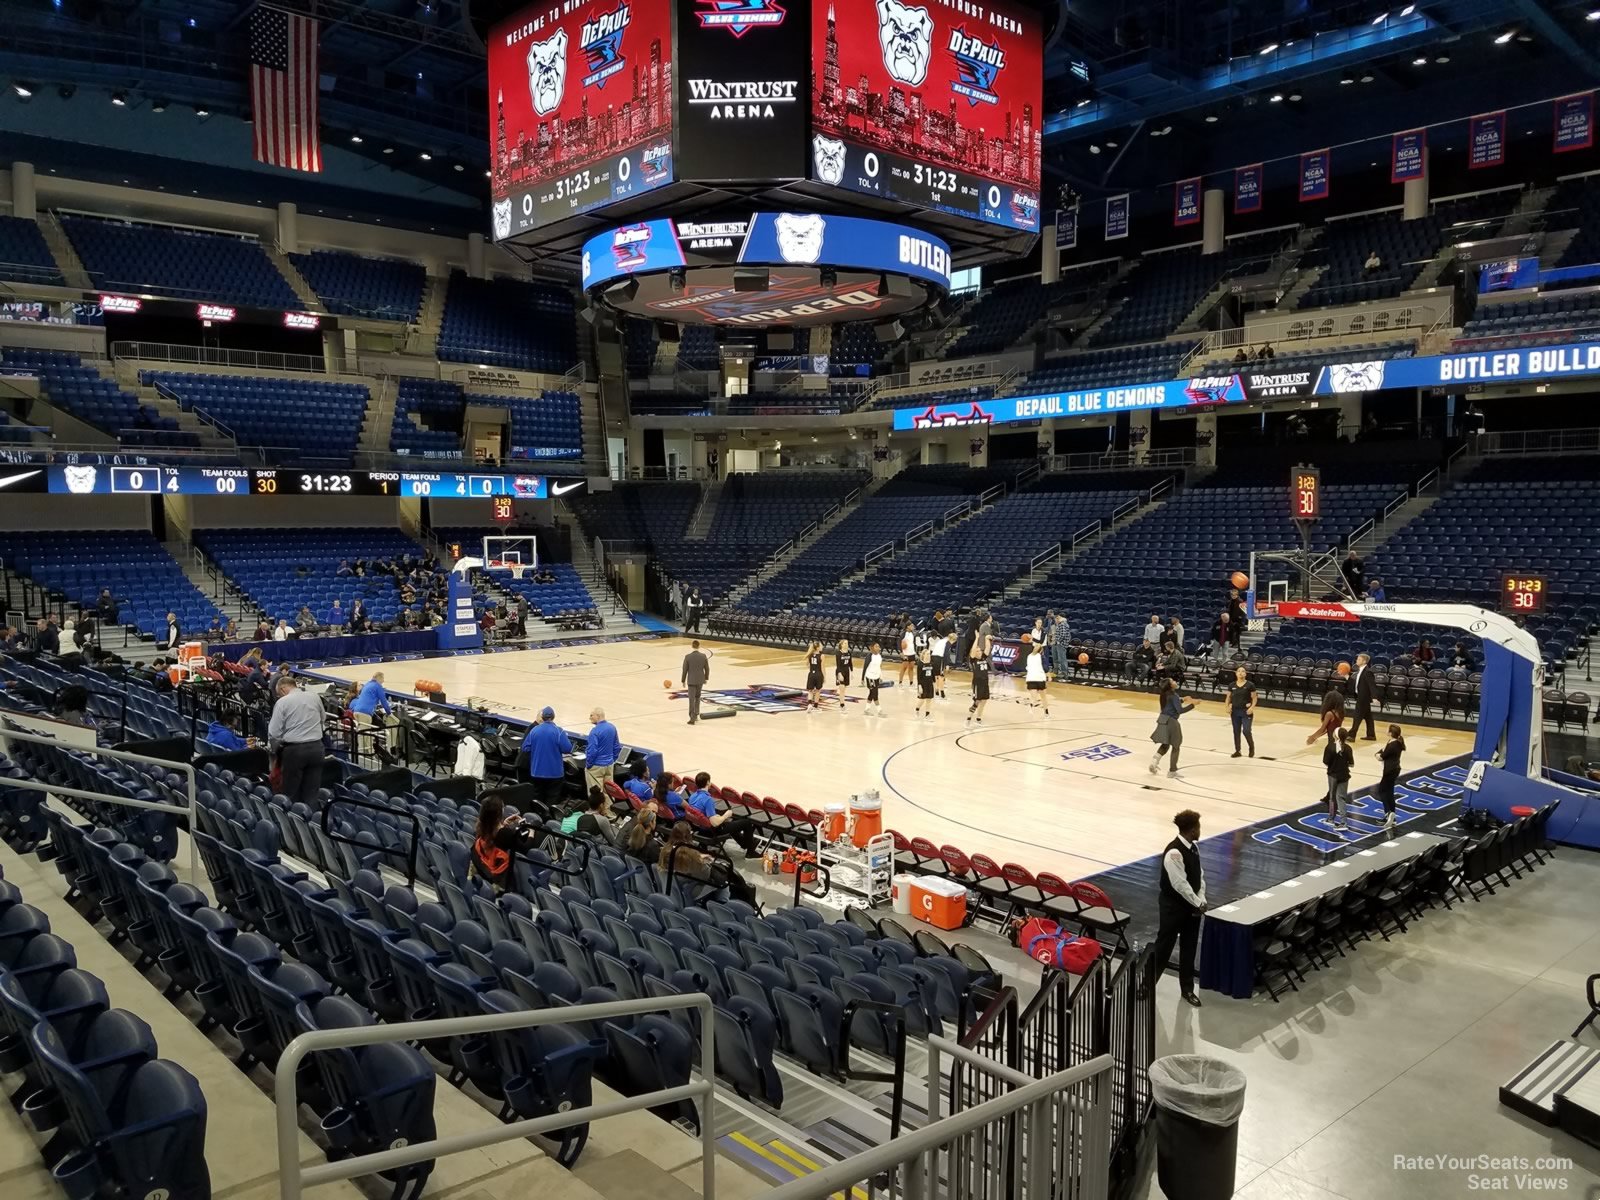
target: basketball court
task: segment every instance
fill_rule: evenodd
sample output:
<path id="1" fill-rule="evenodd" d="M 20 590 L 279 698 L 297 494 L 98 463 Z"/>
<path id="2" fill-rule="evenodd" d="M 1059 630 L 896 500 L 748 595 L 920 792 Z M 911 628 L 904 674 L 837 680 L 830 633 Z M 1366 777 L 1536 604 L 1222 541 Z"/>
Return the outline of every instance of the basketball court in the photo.
<path id="1" fill-rule="evenodd" d="M 1024 705 L 1022 683 L 996 674 L 983 727 L 967 725 L 968 691 L 965 676 L 954 676 L 931 720 L 912 717 L 913 689 L 891 687 L 898 664 L 885 664 L 884 717 L 867 717 L 859 677 L 842 708 L 828 690 L 823 711 L 811 713 L 786 696 L 804 684 L 804 661 L 799 651 L 701 640 L 713 652 L 704 708 L 733 707 L 738 715 L 688 727 L 686 699 L 676 683 L 689 640 L 678 637 L 561 646 L 386 664 L 389 689 L 404 692 L 413 673 L 439 682 L 453 703 L 482 702 L 492 712 L 527 721 L 548 704 L 572 732 L 586 732 L 590 708 L 599 705 L 627 743 L 657 749 L 675 772 L 709 771 L 716 783 L 814 809 L 875 787 L 882 794 L 886 827 L 1072 879 L 1097 874 L 1156 854 L 1172 837 L 1171 815 L 1186 807 L 1201 812 L 1206 839 L 1267 823 L 1318 802 L 1325 790 L 1321 743 L 1304 744 L 1317 716 L 1261 707 L 1255 718 L 1256 759 L 1232 759 L 1231 727 L 1222 701 L 1202 699 L 1183 720 L 1182 781 L 1148 774 L 1156 712 L 1154 695 L 1072 685 L 1051 685 L 1052 716 Z M 1408 776 L 1471 751 L 1472 733 L 1406 725 Z M 1352 794 L 1379 778 L 1373 743 L 1358 742 Z M 377 668 L 369 664 L 318 668 L 317 675 L 362 681 Z"/>

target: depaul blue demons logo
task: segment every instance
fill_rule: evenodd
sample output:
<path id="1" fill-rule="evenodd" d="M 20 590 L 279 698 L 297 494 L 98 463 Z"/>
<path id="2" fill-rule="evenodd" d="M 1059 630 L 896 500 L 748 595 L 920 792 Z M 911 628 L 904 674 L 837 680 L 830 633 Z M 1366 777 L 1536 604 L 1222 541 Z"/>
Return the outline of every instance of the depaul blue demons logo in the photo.
<path id="1" fill-rule="evenodd" d="M 698 13 L 702 28 L 719 28 L 728 30 L 736 38 L 741 37 L 752 28 L 778 26 L 785 20 L 786 10 L 772 0 L 697 0 L 706 7 Z"/>
<path id="2" fill-rule="evenodd" d="M 1229 374 L 1209 377 L 1195 377 L 1190 379 L 1185 386 L 1184 393 L 1188 403 L 1199 405 L 1213 405 L 1226 403 L 1231 400 L 1244 398 L 1238 376 Z"/>
<path id="3" fill-rule="evenodd" d="M 641 157 L 641 169 L 646 183 L 660 182 L 670 171 L 670 143 L 659 143 L 646 148 Z"/>
<path id="4" fill-rule="evenodd" d="M 970 106 L 999 103 L 999 98 L 994 89 L 995 80 L 1005 66 L 1006 56 L 998 41 L 986 45 L 978 36 L 969 36 L 963 27 L 951 31 L 947 48 L 956 62 L 959 76 L 951 85 L 953 91 L 967 99 Z"/>
<path id="5" fill-rule="evenodd" d="M 626 62 L 621 50 L 621 40 L 631 19 L 631 12 L 627 3 L 621 3 L 615 9 L 584 22 L 580 35 L 580 46 L 586 58 L 587 70 L 583 83 L 585 87 L 592 86 L 603 88 L 607 79 L 624 69 Z"/>
<path id="6" fill-rule="evenodd" d="M 620 228 L 613 233 L 613 251 L 617 268 L 623 270 L 636 270 L 647 262 L 647 248 L 653 232 L 648 225 L 640 224 Z"/>

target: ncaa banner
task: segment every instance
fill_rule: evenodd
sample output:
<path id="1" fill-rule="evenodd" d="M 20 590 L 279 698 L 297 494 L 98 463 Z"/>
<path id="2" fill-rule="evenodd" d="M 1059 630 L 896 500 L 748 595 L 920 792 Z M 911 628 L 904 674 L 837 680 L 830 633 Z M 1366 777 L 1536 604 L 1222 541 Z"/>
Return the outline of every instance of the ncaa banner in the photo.
<path id="1" fill-rule="evenodd" d="M 1063 209 L 1055 212 L 1056 250 L 1068 250 L 1076 247 L 1078 234 L 1078 213 L 1076 209 Z"/>
<path id="2" fill-rule="evenodd" d="M 1553 151 L 1559 153 L 1586 149 L 1594 146 L 1594 92 L 1589 92 L 1558 98 L 1554 103 L 1554 118 Z"/>
<path id="3" fill-rule="evenodd" d="M 1108 241 L 1126 238 L 1130 230 L 1130 195 L 1126 193 L 1106 198 L 1104 240 Z"/>
<path id="4" fill-rule="evenodd" d="M 1263 164 L 1257 163 L 1236 168 L 1233 213 L 1238 214 L 1259 212 L 1262 208 Z"/>
<path id="5" fill-rule="evenodd" d="M 1469 151 L 1469 170 L 1503 165 L 1505 159 L 1506 124 L 1507 115 L 1504 109 L 1500 111 L 1476 115 L 1469 119 L 1468 131 Z"/>
<path id="6" fill-rule="evenodd" d="M 1331 151 L 1326 149 L 1301 154 L 1299 165 L 1299 201 L 1304 202 L 1327 199 L 1330 193 L 1330 174 Z"/>
<path id="7" fill-rule="evenodd" d="M 1174 207 L 1174 225 L 1180 227 L 1198 223 L 1201 219 L 1202 179 L 1198 177 L 1179 181 L 1175 184 Z"/>
<path id="8" fill-rule="evenodd" d="M 1400 183 L 1423 178 L 1425 168 L 1426 129 L 1415 129 L 1396 133 L 1392 136 L 1391 183 Z"/>

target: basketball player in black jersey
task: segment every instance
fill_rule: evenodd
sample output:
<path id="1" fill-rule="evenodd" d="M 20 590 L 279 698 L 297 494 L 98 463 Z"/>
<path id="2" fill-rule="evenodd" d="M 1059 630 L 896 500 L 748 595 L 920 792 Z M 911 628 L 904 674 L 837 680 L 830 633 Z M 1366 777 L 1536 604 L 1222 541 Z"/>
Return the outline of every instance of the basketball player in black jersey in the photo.
<path id="1" fill-rule="evenodd" d="M 845 712 L 848 690 L 852 680 L 853 660 L 850 645 L 847 639 L 840 639 L 835 648 L 834 672 L 836 686 L 835 690 L 841 713 Z"/>
<path id="2" fill-rule="evenodd" d="M 967 719 L 969 724 L 975 721 L 980 726 L 983 722 L 983 713 L 990 696 L 990 660 L 987 654 L 981 652 L 981 638 L 976 638 L 971 648 L 969 662 L 971 673 L 971 689 L 972 701 Z"/>
<path id="3" fill-rule="evenodd" d="M 917 654 L 916 676 L 918 687 L 918 697 L 915 710 L 915 715 L 925 715 L 928 719 L 932 719 L 935 693 L 935 667 L 929 650 L 925 645 Z"/>
<path id="4" fill-rule="evenodd" d="M 824 684 L 822 647 L 819 642 L 813 641 L 807 646 L 807 673 L 805 689 L 808 694 L 808 712 L 814 711 L 820 707 L 820 692 Z"/>

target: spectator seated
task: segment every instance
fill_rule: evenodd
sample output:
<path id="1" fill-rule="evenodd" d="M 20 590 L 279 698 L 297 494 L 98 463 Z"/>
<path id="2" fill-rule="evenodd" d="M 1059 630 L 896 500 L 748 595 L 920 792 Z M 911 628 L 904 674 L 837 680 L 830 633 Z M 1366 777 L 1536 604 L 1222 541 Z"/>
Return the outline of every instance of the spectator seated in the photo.
<path id="1" fill-rule="evenodd" d="M 55 286 L 64 285 L 64 279 L 36 222 L 13 216 L 0 216 L 0 280 Z"/>
<path id="2" fill-rule="evenodd" d="M 302 303 L 256 240 L 246 237 L 81 216 L 64 216 L 62 223 L 96 288 L 113 292 L 153 293 L 164 296 L 282 310 L 300 310 Z"/>
<path id="3" fill-rule="evenodd" d="M 411 322 L 417 319 L 426 278 L 425 270 L 418 262 L 362 256 L 339 251 L 317 250 L 288 256 L 294 267 L 316 293 L 319 300 L 330 312 L 373 319 Z"/>
<path id="4" fill-rule="evenodd" d="M 141 380 L 175 399 L 186 410 L 198 411 L 229 429 L 241 445 L 264 447 L 275 461 L 290 462 L 308 458 L 349 464 L 354 454 L 365 417 L 369 395 L 366 386 L 302 379 L 231 376 L 153 371 L 141 371 Z"/>
<path id="5" fill-rule="evenodd" d="M 217 607 L 193 585 L 179 565 L 149 532 L 133 530 L 97 533 L 0 533 L 0 553 L 8 567 L 48 589 L 65 595 L 69 605 L 93 608 L 102 589 L 109 588 L 118 604 L 118 623 L 136 628 L 141 634 L 160 639 L 166 637 L 166 613 L 174 612 L 185 635 L 197 635 L 222 615 Z"/>
<path id="6" fill-rule="evenodd" d="M 1326 269 L 1299 302 L 1302 309 L 1393 298 L 1408 288 L 1426 263 L 1439 251 L 1441 239 L 1437 217 L 1431 216 L 1403 222 L 1395 211 L 1329 222 L 1322 242 L 1302 262 L 1302 268 L 1322 262 Z M 1370 269 L 1366 264 L 1370 255 L 1375 252 L 1380 264 Z"/>
<path id="7" fill-rule="evenodd" d="M 80 420 L 135 444 L 152 444 L 148 439 L 153 435 L 157 444 L 172 446 L 192 443 L 176 434 L 178 427 L 174 419 L 160 416 L 154 408 L 140 404 L 137 398 L 91 368 L 82 365 L 78 355 L 62 351 L 11 348 L 0 354 L 0 365 L 36 372 L 48 402 Z"/>
<path id="8" fill-rule="evenodd" d="M 420 560 L 424 554 L 418 545 L 396 529 L 362 528 L 213 530 L 196 531 L 194 540 L 270 621 L 282 619 L 295 627 L 301 607 L 307 607 L 320 624 L 347 624 L 356 599 L 360 599 L 374 624 L 395 623 L 406 606 L 419 613 L 424 596 L 420 590 L 415 605 L 405 606 L 395 578 L 370 566 L 365 576 L 339 575 L 340 563 L 398 561 L 404 554 Z M 341 603 L 339 621 L 331 618 L 333 601 Z"/>
<path id="9" fill-rule="evenodd" d="M 478 280 L 458 270 L 451 273 L 438 345 L 440 359 L 546 373 L 564 373 L 578 361 L 572 293 L 554 286 L 504 278 Z"/>

